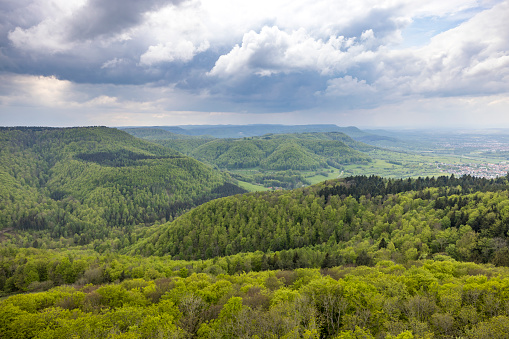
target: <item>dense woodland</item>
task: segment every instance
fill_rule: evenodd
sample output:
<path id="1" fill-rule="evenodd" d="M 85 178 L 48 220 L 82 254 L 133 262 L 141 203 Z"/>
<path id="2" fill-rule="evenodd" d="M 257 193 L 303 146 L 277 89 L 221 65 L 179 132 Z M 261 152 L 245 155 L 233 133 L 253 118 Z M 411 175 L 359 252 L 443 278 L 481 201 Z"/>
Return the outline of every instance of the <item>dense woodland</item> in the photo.
<path id="1" fill-rule="evenodd" d="M 0 338 L 406 338 L 509 338 L 509 177 L 490 180 L 468 176 L 407 179 L 389 179 L 361 176 L 332 180 L 296 190 L 242 194 L 230 177 L 170 149 L 135 138 L 116 130 L 98 127 L 61 129 L 37 128 L 0 128 Z M 287 152 L 309 152 L 312 160 L 318 150 L 310 151 L 312 134 L 305 149 L 306 140 L 288 144 L 288 137 L 268 136 L 269 140 L 286 140 L 275 147 L 288 147 Z M 288 177 L 298 175 L 287 170 Z"/>
<path id="2" fill-rule="evenodd" d="M 5 338 L 274 338 L 506 338 L 509 331 L 509 268 L 452 261 L 422 260 L 402 265 L 389 260 L 381 260 L 374 266 L 346 266 L 323 269 L 308 269 L 253 271 L 249 273 L 224 274 L 231 258 L 203 261 L 187 262 L 155 257 L 100 256 L 92 253 L 70 251 L 65 253 L 31 249 L 2 250 L 2 267 L 16 266 L 16 274 L 5 283 L 12 288 L 20 287 L 33 293 L 13 295 L 0 301 L 0 334 Z M 62 285 L 43 292 L 34 292 L 46 289 L 56 284 Z"/>
<path id="3" fill-rule="evenodd" d="M 266 171 L 256 172 L 252 174 L 246 175 L 235 173 L 231 173 L 231 177 L 244 181 L 248 181 L 252 183 L 257 183 L 262 185 L 265 187 L 280 187 L 286 189 L 290 189 L 310 185 L 310 183 L 306 177 L 302 172 L 294 170 L 288 170 L 284 171 Z M 320 174 L 320 171 L 316 172 Z"/>
<path id="4" fill-rule="evenodd" d="M 430 258 L 437 254 L 445 254 L 457 260 L 472 261 L 504 265 L 509 264 L 509 252 L 507 248 L 507 233 L 509 229 L 509 204 L 506 178 L 490 180 L 465 176 L 457 179 L 452 176 L 411 180 L 388 180 L 376 177 L 355 177 L 327 182 L 307 188 L 289 191 L 258 193 L 234 196 L 216 200 L 200 206 L 174 221 L 163 226 L 150 237 L 134 245 L 130 252 L 148 255 L 161 255 L 168 254 L 184 259 L 202 259 L 253 251 L 276 251 L 312 247 L 335 254 L 338 258 L 335 264 L 351 264 L 356 262 L 361 255 L 368 264 L 374 259 L 390 259 L 400 262 L 410 260 Z"/>
<path id="5" fill-rule="evenodd" d="M 341 132 L 315 133 L 283 134 L 269 134 L 259 137 L 249 137 L 237 139 L 209 139 L 205 137 L 193 137 L 176 134 L 158 129 L 151 129 L 134 128 L 125 130 L 134 135 L 156 142 L 202 161 L 218 166 L 219 168 L 234 169 L 259 167 L 268 170 L 313 170 L 330 166 L 340 168 L 342 164 L 355 163 L 363 163 L 371 161 L 370 157 L 360 152 L 373 148 L 373 147 L 354 140 Z"/>
<path id="6" fill-rule="evenodd" d="M 219 169 L 228 170 L 232 176 L 239 180 L 268 187 L 278 187 L 286 189 L 298 188 L 311 183 L 306 178 L 306 171 L 320 172 L 331 168 L 342 169 L 345 164 L 367 164 L 373 160 L 365 153 L 376 148 L 354 140 L 345 134 L 338 132 L 327 132 L 280 134 L 268 134 L 261 136 L 232 139 L 215 139 L 209 136 L 193 136 L 173 133 L 159 128 L 130 128 L 124 130 L 132 135 L 148 140 L 170 148 L 209 164 Z"/>
<path id="7" fill-rule="evenodd" d="M 20 230 L 43 230 L 50 233 L 53 238 L 74 237 L 77 244 L 86 244 L 96 239 L 104 239 L 111 227 L 124 227 L 127 233 L 136 224 L 170 220 L 188 209 L 211 199 L 245 191 L 231 184 L 232 179 L 192 159 L 167 148 L 138 139 L 118 130 L 99 127 L 58 129 L 46 128 L 0 128 L 0 228 L 12 228 Z"/>

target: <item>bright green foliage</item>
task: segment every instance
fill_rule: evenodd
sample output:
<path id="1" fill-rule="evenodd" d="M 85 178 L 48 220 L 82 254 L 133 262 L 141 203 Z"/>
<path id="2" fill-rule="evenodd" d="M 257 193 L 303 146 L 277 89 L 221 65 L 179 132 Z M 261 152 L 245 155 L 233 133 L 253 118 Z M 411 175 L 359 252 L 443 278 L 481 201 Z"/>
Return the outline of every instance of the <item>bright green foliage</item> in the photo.
<path id="1" fill-rule="evenodd" d="M 396 336 L 388 335 L 387 335 L 386 339 L 413 339 L 415 338 L 412 333 L 411 331 L 405 331 Z"/>
<path id="2" fill-rule="evenodd" d="M 507 177 L 490 180 L 468 177 L 421 178 L 413 180 L 388 180 L 377 177 L 351 177 L 293 191 L 239 195 L 211 201 L 168 223 L 147 227 L 131 225 L 156 220 L 172 219 L 174 208 L 184 209 L 216 196 L 234 193 L 226 177 L 172 151 L 105 128 L 73 129 L 0 129 L 0 220 L 2 227 L 0 253 L 0 338 L 454 338 L 506 338 L 509 331 L 509 252 L 507 248 L 509 227 L 509 199 Z M 311 134 L 304 136 L 270 136 L 217 143 L 217 153 L 225 143 L 233 151 L 220 160 L 230 164 L 252 152 L 263 152 L 260 163 L 273 154 L 272 164 L 283 167 L 299 158 L 303 164 L 322 161 L 317 156 L 343 157 L 331 135 L 330 142 L 315 142 L 323 137 Z"/>
<path id="3" fill-rule="evenodd" d="M 129 279 L 113 284 L 61 287 L 44 292 L 11 296 L 0 301 L 0 333 L 3 338 L 154 338 L 158 337 L 189 338 L 386 338 L 396 339 L 429 338 L 506 338 L 508 331 L 509 269 L 470 263 L 446 262 L 426 260 L 407 268 L 385 261 L 374 267 L 338 267 L 323 271 L 315 269 L 302 269 L 291 271 L 252 272 L 238 275 L 193 273 L 187 279 L 176 276 L 153 280 Z M 423 283 L 423 277 L 427 277 L 428 283 Z"/>
<path id="4" fill-rule="evenodd" d="M 340 333 L 339 335 L 334 338 L 336 339 L 376 339 L 370 334 L 369 330 L 362 329 L 357 326 L 356 327 L 354 331 L 348 331 Z"/>
<path id="5" fill-rule="evenodd" d="M 472 328 L 472 330 L 467 331 L 468 337 L 474 339 L 481 339 L 504 338 L 509 338 L 509 317 L 505 316 L 499 316 L 486 321 L 482 322 Z"/>

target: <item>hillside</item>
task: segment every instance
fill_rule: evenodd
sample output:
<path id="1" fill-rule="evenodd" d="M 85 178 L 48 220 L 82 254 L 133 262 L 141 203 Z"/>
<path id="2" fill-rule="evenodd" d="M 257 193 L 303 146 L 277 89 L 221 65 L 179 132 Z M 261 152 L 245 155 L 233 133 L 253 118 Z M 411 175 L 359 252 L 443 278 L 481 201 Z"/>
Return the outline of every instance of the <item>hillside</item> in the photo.
<path id="1" fill-rule="evenodd" d="M 293 190 L 245 194 L 229 181 L 229 177 L 172 150 L 113 129 L 97 127 L 60 129 L 42 128 L 0 128 L 0 253 L 0 338 L 307 338 L 311 339 L 332 338 L 402 339 L 419 338 L 506 338 L 509 331 L 509 249 L 509 178 L 486 179 L 467 176 L 422 177 L 415 179 L 389 179 L 376 176 L 351 176 Z M 374 149 L 338 133 L 312 133 L 296 135 L 277 135 L 212 142 L 207 155 L 226 166 L 255 163 L 276 168 L 256 175 L 273 176 L 273 181 L 299 179 L 304 171 L 282 171 L 277 168 L 322 165 L 323 161 Z M 164 143 L 168 134 L 146 130 L 144 136 L 157 135 Z M 370 154 L 386 151 L 375 148 Z M 189 136 L 187 141 L 200 140 Z"/>
<path id="2" fill-rule="evenodd" d="M 178 126 L 185 131 L 178 130 L 173 127 L 166 127 L 162 126 L 157 128 L 165 129 L 173 132 L 196 136 L 205 135 L 209 135 L 218 138 L 237 138 L 258 136 L 262 136 L 266 134 L 299 133 L 314 132 L 336 132 L 341 130 L 338 126 L 331 124 L 299 125 L 288 125 L 266 124 L 254 124 L 250 125 L 190 125 Z"/>
<path id="3" fill-rule="evenodd" d="M 240 181 L 240 184 L 250 190 L 254 190 L 272 187 L 290 189 L 300 187 L 328 179 L 337 177 L 343 170 L 345 165 L 365 166 L 373 161 L 369 154 L 378 148 L 358 141 L 345 134 L 338 132 L 315 132 L 280 134 L 266 134 L 262 136 L 247 137 L 238 139 L 220 139 L 203 136 L 193 136 L 171 133 L 160 128 L 130 128 L 124 130 L 133 135 L 159 144 L 200 160 L 224 170 L 228 170 L 233 177 Z M 346 130 L 358 130 L 352 127 Z"/>
<path id="4" fill-rule="evenodd" d="M 509 198 L 507 177 L 494 180 L 478 179 L 466 176 L 461 178 L 445 177 L 410 180 L 388 180 L 376 177 L 353 177 L 291 191 L 258 193 L 229 197 L 209 202 L 162 226 L 147 239 L 141 241 L 130 249 L 131 253 L 138 253 L 162 255 L 169 254 L 177 258 L 192 259 L 208 258 L 258 250 L 263 252 L 315 247 L 323 252 L 334 253 L 334 264 L 370 262 L 376 258 L 383 258 L 401 261 L 430 258 L 439 254 L 445 254 L 458 260 L 488 262 L 504 265 L 509 265 L 509 252 L 507 248 L 509 225 Z"/>
<path id="5" fill-rule="evenodd" d="M 216 139 L 209 136 L 193 136 L 177 133 L 160 128 L 152 128 L 128 128 L 120 129 L 133 136 L 153 142 L 172 149 L 184 154 L 188 155 L 195 149 L 203 144 Z"/>
<path id="6" fill-rule="evenodd" d="M 413 180 L 358 176 L 335 180 L 298 190 L 237 195 L 211 201 L 193 209 L 169 223 L 148 227 L 143 238 L 121 254 L 114 245 L 102 254 L 89 247 L 65 245 L 58 249 L 35 248 L 14 237 L 0 245 L 0 331 L 2 338 L 159 338 L 330 338 L 404 339 L 409 338 L 505 338 L 509 330 L 507 313 L 509 277 L 509 252 L 506 241 L 509 228 L 508 177 L 491 180 L 468 177 L 421 178 Z M 144 151 L 141 145 L 119 151 L 120 159 L 111 156 L 113 150 L 74 154 L 100 165 L 115 168 L 130 167 L 164 156 L 174 159 L 179 155 Z M 123 241 L 109 236 L 105 240 L 114 244 Z"/>
<path id="7" fill-rule="evenodd" d="M 343 164 L 366 162 L 371 161 L 368 156 L 346 144 L 347 141 L 354 147 L 365 148 L 370 146 L 356 142 L 344 134 L 338 133 L 308 133 L 300 134 L 266 135 L 262 137 L 255 137 L 239 139 L 216 139 L 203 144 L 188 153 L 192 157 L 215 165 L 222 168 L 233 169 L 259 167 L 263 169 L 282 170 L 315 170 L 319 168 L 327 168 L 328 166 L 339 167 Z M 171 147 L 170 141 L 166 146 Z"/>
<path id="8" fill-rule="evenodd" d="M 124 132 L 103 127 L 83 128 L 0 128 L 0 224 L 2 228 L 12 228 L 22 230 L 46 230 L 53 238 L 66 237 L 74 238 L 75 244 L 85 244 L 97 239 L 103 239 L 112 227 L 125 227 L 128 231 L 133 225 L 171 219 L 185 210 L 214 198 L 244 191 L 231 183 L 228 178 L 197 161 L 167 148 L 135 138 Z"/>

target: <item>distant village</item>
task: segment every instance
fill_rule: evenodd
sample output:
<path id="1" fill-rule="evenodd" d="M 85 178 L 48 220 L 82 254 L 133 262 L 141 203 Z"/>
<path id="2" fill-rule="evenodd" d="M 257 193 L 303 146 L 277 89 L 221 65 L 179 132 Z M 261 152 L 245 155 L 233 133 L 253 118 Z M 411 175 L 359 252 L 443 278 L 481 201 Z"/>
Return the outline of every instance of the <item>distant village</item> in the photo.
<path id="1" fill-rule="evenodd" d="M 456 176 L 469 175 L 476 177 L 482 177 L 490 179 L 498 177 L 507 175 L 509 171 L 509 162 L 503 162 L 498 164 L 486 163 L 479 164 L 471 163 L 460 164 L 440 163 L 435 163 L 435 164 L 440 172 L 448 173 L 452 173 Z"/>

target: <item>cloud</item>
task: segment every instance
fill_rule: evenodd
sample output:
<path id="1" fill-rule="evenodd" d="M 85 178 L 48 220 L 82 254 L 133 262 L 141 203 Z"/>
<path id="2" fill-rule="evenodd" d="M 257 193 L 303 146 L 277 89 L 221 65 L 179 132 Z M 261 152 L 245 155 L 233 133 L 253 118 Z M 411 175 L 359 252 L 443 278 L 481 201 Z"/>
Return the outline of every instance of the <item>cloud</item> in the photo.
<path id="1" fill-rule="evenodd" d="M 189 62 L 198 54 L 207 50 L 210 45 L 207 39 L 207 31 L 201 23 L 201 19 L 196 10 L 197 3 L 193 1 L 170 0 L 132 1 L 95 1 L 72 0 L 68 2 L 56 2 L 52 11 L 35 19 L 28 25 L 21 25 L 16 21 L 6 33 L 9 48 L 4 49 L 6 57 L 11 62 L 6 64 L 5 71 L 33 74 L 51 75 L 77 82 L 131 84 L 150 83 L 163 80 L 165 84 L 183 81 L 183 70 L 172 66 L 173 62 Z"/>
<path id="2" fill-rule="evenodd" d="M 115 58 L 110 60 L 109 60 L 102 64 L 101 69 L 110 68 L 114 68 L 119 66 L 125 63 L 127 61 L 124 59 Z"/>
<path id="3" fill-rule="evenodd" d="M 404 100 L 389 104 L 384 104 L 368 109 L 354 109 L 346 111 L 341 115 L 344 120 L 337 119 L 336 123 L 343 125 L 351 124 L 361 127 L 377 126 L 381 127 L 412 128 L 430 128 L 434 129 L 441 128 L 492 128 L 504 126 L 509 126 L 509 117 L 506 113 L 509 102 L 506 95 L 492 95 L 490 96 L 463 96 L 459 98 L 453 97 L 434 97 Z"/>
<path id="4" fill-rule="evenodd" d="M 72 82 L 59 80 L 52 76 L 48 77 L 40 76 L 28 76 L 12 74 L 3 74 L 0 78 L 0 103 L 4 106 L 34 106 L 57 107 L 64 105 L 73 99 L 75 95 L 72 89 Z"/>
<path id="5" fill-rule="evenodd" d="M 142 1 L 134 0 L 89 0 L 86 4 L 81 7 L 66 19 L 69 29 L 68 40 L 90 40 L 102 36 L 112 36 L 123 32 L 127 29 L 136 26 L 142 22 L 145 13 L 157 10 L 168 5 L 177 5 L 185 0 L 146 0 Z"/>
<path id="6" fill-rule="evenodd" d="M 237 45 L 227 54 L 220 57 L 209 74 L 213 76 L 225 77 L 230 76 L 244 76 L 250 74 L 256 74 L 262 76 L 267 76 L 280 73 L 289 73 L 307 70 L 312 70 L 322 74 L 329 74 L 344 71 L 355 62 L 355 57 L 369 58 L 369 52 L 355 42 L 356 38 L 346 38 L 342 36 L 330 36 L 328 40 L 315 39 L 308 34 L 304 28 L 290 33 L 282 31 L 277 26 L 269 27 L 265 26 L 259 33 L 252 31 L 244 35 L 241 46 Z M 362 36 L 361 40 L 369 40 L 373 38 L 373 31 L 365 31 Z"/>
<path id="7" fill-rule="evenodd" d="M 64 38 L 66 28 L 61 19 L 70 16 L 73 11 L 83 5 L 83 1 L 79 0 L 71 0 L 67 2 L 59 0 L 52 3 L 52 6 L 44 5 L 43 1 L 29 1 L 25 0 L 20 2 L 19 6 L 25 6 L 24 9 L 17 6 L 10 6 L 11 15 L 7 18 L 5 26 L 6 29 L 2 31 L 2 38 L 6 38 L 17 49 L 28 51 L 37 51 L 37 53 L 55 52 L 69 49 L 72 46 L 66 42 Z"/>
<path id="8" fill-rule="evenodd" d="M 60 80 L 53 76 L 32 76 L 12 74 L 0 74 L 0 103 L 2 106 L 37 107 L 43 106 L 44 107 L 60 109 L 70 109 L 100 107 L 122 108 L 127 110 L 131 110 L 135 107 L 138 109 L 145 107 L 153 109 L 155 101 L 150 105 L 145 104 L 142 100 L 136 101 L 139 97 L 131 93 L 125 93 L 130 89 L 105 86 L 101 88 L 90 88 L 90 85 L 78 85 L 66 80 Z"/>
<path id="9" fill-rule="evenodd" d="M 386 63 L 379 81 L 387 86 L 389 81 L 399 86 L 401 92 L 404 85 L 411 92 L 431 96 L 442 96 L 483 95 L 501 93 L 507 93 L 509 89 L 509 66 L 508 62 L 509 52 L 509 24 L 506 19 L 509 14 L 509 3 L 502 2 L 489 9 L 485 10 L 454 28 L 439 34 L 432 38 L 429 44 L 417 49 L 410 49 L 402 51 L 390 51 L 381 57 L 382 61 Z"/>
<path id="10" fill-rule="evenodd" d="M 196 54 L 207 50 L 210 46 L 207 41 L 203 42 L 198 46 L 195 46 L 192 41 L 185 40 L 181 40 L 176 42 L 168 42 L 164 44 L 159 44 L 155 46 L 150 46 L 146 53 L 140 56 L 140 61 L 141 65 L 149 66 L 160 63 L 178 61 L 186 62 L 192 60 Z"/>
<path id="11" fill-rule="evenodd" d="M 335 1 L 327 0 L 260 0 L 256 1 L 216 0 L 111 0 L 5 0 L 0 3 L 0 73 L 0 77 L 12 83 L 0 85 L 2 109 L 25 105 L 58 109 L 66 106 L 76 110 L 140 112 L 147 115 L 151 109 L 162 116 L 165 111 L 199 111 L 271 113 L 312 112 L 356 114 L 356 109 L 362 110 L 424 100 L 445 103 L 444 98 L 455 99 L 498 96 L 508 96 L 509 89 L 509 2 L 497 0 L 432 0 L 426 1 L 382 0 Z"/>
<path id="12" fill-rule="evenodd" d="M 372 85 L 367 84 L 365 80 L 359 80 L 350 76 L 344 76 L 346 77 L 333 79 L 328 81 L 328 85 L 325 94 L 326 96 L 339 97 L 343 97 L 355 95 L 370 95 L 376 92 L 376 90 Z"/>

